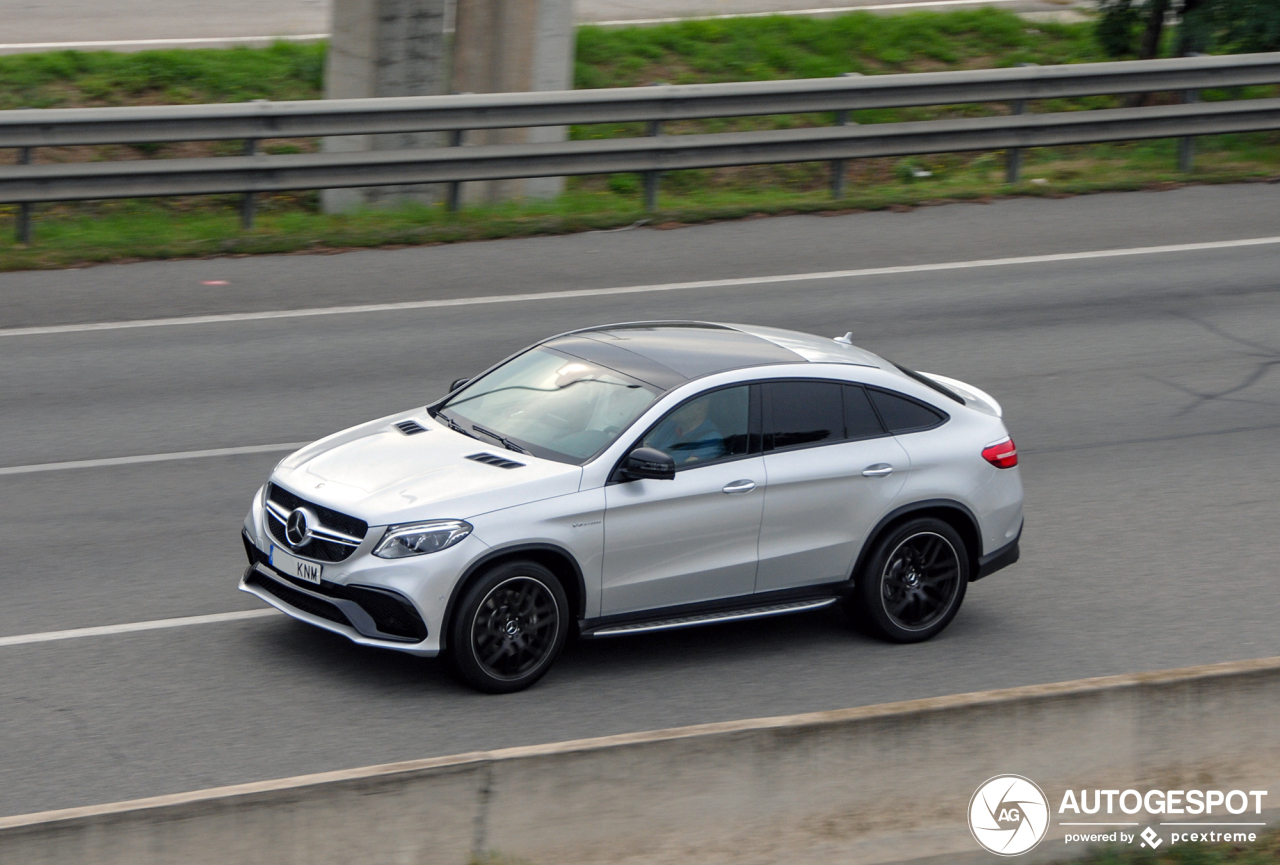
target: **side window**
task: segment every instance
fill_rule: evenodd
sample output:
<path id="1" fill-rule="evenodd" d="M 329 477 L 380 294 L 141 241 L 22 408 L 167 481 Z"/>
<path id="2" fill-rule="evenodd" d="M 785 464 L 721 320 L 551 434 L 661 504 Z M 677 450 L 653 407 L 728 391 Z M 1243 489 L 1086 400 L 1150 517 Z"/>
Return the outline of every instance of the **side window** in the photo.
<path id="1" fill-rule="evenodd" d="M 715 391 L 688 401 L 670 413 L 647 434 L 641 444 L 667 453 L 673 457 L 677 467 L 689 467 L 728 457 L 746 455 L 749 447 L 749 428 L 750 386 L 745 385 Z"/>
<path id="2" fill-rule="evenodd" d="M 942 413 L 907 397 L 878 390 L 870 390 L 869 394 L 886 426 L 891 433 L 898 434 L 926 429 L 936 426 L 948 418 Z"/>
<path id="3" fill-rule="evenodd" d="M 850 439 L 866 438 L 883 435 L 885 431 L 868 397 L 865 389 L 859 386 L 846 385 L 843 389 L 846 437 Z"/>
<path id="4" fill-rule="evenodd" d="M 768 383 L 764 386 L 766 411 L 764 446 L 765 451 L 843 440 L 844 436 L 844 413 L 841 384 L 831 382 L 807 381 L 782 381 Z"/>

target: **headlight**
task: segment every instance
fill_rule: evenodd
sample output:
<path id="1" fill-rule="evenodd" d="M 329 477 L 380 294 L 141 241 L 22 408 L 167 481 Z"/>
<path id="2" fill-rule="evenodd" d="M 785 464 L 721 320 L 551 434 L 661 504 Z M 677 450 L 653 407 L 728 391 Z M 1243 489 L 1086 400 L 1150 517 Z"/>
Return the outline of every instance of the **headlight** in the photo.
<path id="1" fill-rule="evenodd" d="M 373 551 L 374 555 L 383 558 L 392 559 L 420 555 L 444 550 L 465 538 L 472 530 L 472 526 L 464 521 L 454 520 L 437 520 L 421 523 L 390 526 Z"/>

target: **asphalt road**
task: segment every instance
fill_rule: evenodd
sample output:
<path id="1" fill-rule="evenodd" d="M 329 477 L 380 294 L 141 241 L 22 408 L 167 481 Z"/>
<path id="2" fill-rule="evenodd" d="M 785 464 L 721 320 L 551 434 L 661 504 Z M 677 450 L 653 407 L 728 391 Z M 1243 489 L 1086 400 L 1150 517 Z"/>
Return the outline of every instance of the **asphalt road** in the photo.
<path id="1" fill-rule="evenodd" d="M 280 616 L 0 647 L 0 814 L 16 814 L 434 755 L 1278 654 L 1276 553 L 1280 420 L 1280 244 L 1188 250 L 626 294 L 590 294 L 597 288 L 1208 242 L 1280 235 L 1280 186 L 1250 185 L 919 209 L 909 213 L 773 218 L 665 231 L 647 229 L 380 252 L 153 263 L 0 276 L 0 467 L 309 440 L 357 421 L 425 403 L 450 381 L 550 332 L 614 320 L 675 317 L 746 321 L 837 334 L 907 364 L 968 380 L 998 396 L 1023 457 L 1028 519 L 1021 563 L 972 587 L 958 619 L 934 642 L 902 648 L 852 634 L 838 611 L 576 645 L 534 690 L 506 697 L 479 696 L 452 682 L 441 664 L 358 647 Z M 0 637 L 258 608 L 258 601 L 234 590 L 243 559 L 237 532 L 249 498 L 281 454 L 257 454 L 0 475 Z M 574 298 L 337 315 L 34 334 L 15 328 L 564 290 L 588 292 Z"/>
<path id="2" fill-rule="evenodd" d="M 247 38 L 267 43 L 273 38 L 312 37 L 329 32 L 332 0 L 282 0 L 270 3 L 245 0 L 116 0 L 108 5 L 96 0 L 0 0 L 0 54 L 69 47 L 130 50 L 159 47 L 156 41 L 179 45 L 185 40 L 208 46 L 230 45 Z M 657 19 L 859 7 L 889 12 L 910 8 L 943 9 L 960 5 L 969 7 L 987 5 L 1060 17 L 1064 11 L 1090 5 L 1084 0 L 576 0 L 575 17 L 582 23 L 646 22 Z"/>

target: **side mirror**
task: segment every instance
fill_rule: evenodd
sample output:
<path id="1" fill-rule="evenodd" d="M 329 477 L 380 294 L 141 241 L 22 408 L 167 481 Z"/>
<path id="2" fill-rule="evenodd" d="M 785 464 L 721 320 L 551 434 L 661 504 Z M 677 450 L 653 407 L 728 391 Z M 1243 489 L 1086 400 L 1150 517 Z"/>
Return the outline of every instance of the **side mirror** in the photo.
<path id="1" fill-rule="evenodd" d="M 623 477 L 629 480 L 638 479 L 673 480 L 675 476 L 675 463 L 673 457 L 666 453 L 650 447 L 640 447 L 631 452 L 623 462 L 621 468 Z"/>
<path id="2" fill-rule="evenodd" d="M 471 380 L 467 378 L 460 378 L 452 381 L 447 392 L 452 393 L 464 386 Z"/>

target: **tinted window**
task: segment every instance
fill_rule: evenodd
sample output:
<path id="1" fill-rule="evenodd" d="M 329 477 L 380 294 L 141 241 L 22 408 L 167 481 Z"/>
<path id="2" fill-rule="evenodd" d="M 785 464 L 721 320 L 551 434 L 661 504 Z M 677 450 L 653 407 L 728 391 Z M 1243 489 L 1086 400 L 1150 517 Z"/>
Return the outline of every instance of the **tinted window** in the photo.
<path id="1" fill-rule="evenodd" d="M 642 445 L 655 448 L 671 455 L 678 467 L 704 463 L 726 457 L 744 455 L 748 452 L 749 436 L 749 385 L 716 391 L 686 402 L 661 420 L 643 440 Z"/>
<path id="2" fill-rule="evenodd" d="M 841 385 L 828 382 L 798 382 L 776 382 L 765 385 L 769 417 L 766 422 L 765 449 L 775 449 L 840 440 L 844 438 L 844 414 Z"/>
<path id="3" fill-rule="evenodd" d="M 844 403 L 846 438 L 855 439 L 882 435 L 884 430 L 871 404 L 866 392 L 862 387 L 852 386 L 844 386 Z"/>
<path id="4" fill-rule="evenodd" d="M 870 395 L 880 415 L 889 431 L 896 434 L 934 427 L 946 418 L 935 410 L 906 397 L 877 390 L 871 390 Z"/>

